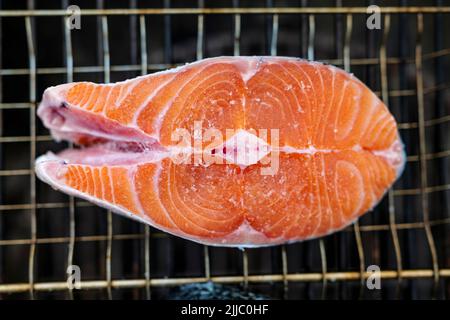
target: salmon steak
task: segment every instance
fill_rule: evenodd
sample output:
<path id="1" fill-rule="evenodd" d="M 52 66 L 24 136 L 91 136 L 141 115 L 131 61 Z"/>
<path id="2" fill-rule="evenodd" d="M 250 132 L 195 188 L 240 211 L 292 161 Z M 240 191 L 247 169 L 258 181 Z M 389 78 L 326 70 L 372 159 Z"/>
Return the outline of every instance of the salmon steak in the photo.
<path id="1" fill-rule="evenodd" d="M 35 160 L 36 175 L 57 190 L 83 199 L 174 235 L 208 245 L 246 247 L 266 246 L 310 239 L 326 235 L 346 227 L 377 204 L 402 171 L 405 161 L 404 149 L 393 117 L 380 99 L 354 76 L 334 66 L 289 57 L 217 57 L 203 60 L 172 69 L 112 84 L 80 82 L 59 85 L 45 89 L 37 114 L 55 139 L 72 142 L 75 146 L 54 154 L 49 152 Z"/>

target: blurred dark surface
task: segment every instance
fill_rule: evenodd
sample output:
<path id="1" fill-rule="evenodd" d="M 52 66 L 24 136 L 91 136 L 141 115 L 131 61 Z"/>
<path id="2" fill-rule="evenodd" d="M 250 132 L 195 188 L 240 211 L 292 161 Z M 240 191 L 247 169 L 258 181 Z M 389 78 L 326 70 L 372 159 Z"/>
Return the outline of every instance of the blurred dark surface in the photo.
<path id="1" fill-rule="evenodd" d="M 174 288 L 168 297 L 168 299 L 179 300 L 256 300 L 269 299 L 265 296 L 256 294 L 245 289 L 234 286 L 230 286 L 218 284 L 211 282 L 205 283 L 197 283 L 184 285 Z"/>

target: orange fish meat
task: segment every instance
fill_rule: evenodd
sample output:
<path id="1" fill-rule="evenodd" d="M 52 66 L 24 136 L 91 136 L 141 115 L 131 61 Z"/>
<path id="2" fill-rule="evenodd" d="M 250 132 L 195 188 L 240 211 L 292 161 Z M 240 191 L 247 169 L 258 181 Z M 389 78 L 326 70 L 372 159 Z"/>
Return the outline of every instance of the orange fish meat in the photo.
<path id="1" fill-rule="evenodd" d="M 343 228 L 374 207 L 403 170 L 405 155 L 394 118 L 376 95 L 355 77 L 333 66 L 294 58 L 272 57 L 220 57 L 203 60 L 177 68 L 113 84 L 98 84 L 87 82 L 70 83 L 48 88 L 38 109 L 38 114 L 55 139 L 71 141 L 81 147 L 43 155 L 36 160 L 36 172 L 39 178 L 57 189 L 180 237 L 209 245 L 246 247 L 272 245 L 303 240 L 323 236 Z"/>

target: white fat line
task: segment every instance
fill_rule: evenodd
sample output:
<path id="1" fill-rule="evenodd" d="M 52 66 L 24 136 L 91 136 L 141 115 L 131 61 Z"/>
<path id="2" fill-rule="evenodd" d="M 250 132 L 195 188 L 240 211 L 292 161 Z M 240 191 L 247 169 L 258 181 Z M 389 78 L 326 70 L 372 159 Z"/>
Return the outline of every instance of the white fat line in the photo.
<path id="1" fill-rule="evenodd" d="M 310 76 L 308 72 L 301 68 L 298 64 L 294 64 L 294 67 L 302 72 L 309 83 L 309 87 L 304 84 L 302 80 L 300 80 L 301 89 L 308 98 L 308 101 L 311 108 L 312 108 L 310 96 L 314 101 L 314 103 L 317 108 L 318 104 L 318 95 L 313 81 Z M 314 114 L 310 113 L 310 121 L 312 121 L 313 125 L 314 128 L 311 128 L 312 130 L 310 138 L 312 142 L 314 133 L 316 132 L 315 129 L 317 123 L 316 119 L 313 119 L 313 115 Z M 311 97 L 311 94 L 306 93 L 305 89 L 310 89 L 313 93 L 313 97 Z M 317 65 L 313 65 L 315 71 L 317 71 Z"/>
<path id="2" fill-rule="evenodd" d="M 273 91 L 278 93 L 278 96 L 280 96 L 286 99 L 286 91 L 282 91 L 278 88 L 273 85 L 268 83 L 264 83 L 263 86 L 270 87 Z M 279 102 L 278 105 L 282 105 L 282 104 L 279 98 L 270 93 L 270 91 L 266 91 L 266 95 L 274 100 L 278 101 Z M 289 109 L 290 109 L 294 119 L 295 115 L 292 111 L 291 105 L 289 103 Z M 281 82 L 286 83 L 282 79 L 272 74 L 274 77 L 278 78 Z M 297 105 L 300 106 L 299 102 L 298 104 L 297 96 L 295 96 L 295 97 L 297 101 Z M 283 115 L 286 115 L 283 108 L 279 108 L 282 110 L 283 110 Z"/>
<path id="3" fill-rule="evenodd" d="M 404 157 L 403 154 L 399 153 L 398 151 L 392 150 L 392 146 L 391 148 L 384 150 L 375 150 L 371 152 L 376 156 L 381 157 L 387 160 L 392 163 L 394 163 Z M 399 161 L 401 167 L 402 164 L 402 161 Z"/>
<path id="4" fill-rule="evenodd" d="M 190 219 L 189 220 L 181 209 L 175 204 L 174 199 L 175 198 L 174 193 L 176 194 L 177 198 L 179 198 L 181 203 L 182 202 L 183 202 L 176 188 L 175 189 L 173 194 L 171 190 L 168 186 L 167 190 L 170 195 L 169 200 L 174 209 L 178 212 L 179 215 L 183 217 L 186 221 L 198 228 L 204 230 L 208 232 L 210 232 L 211 231 L 207 229 L 203 227 L 202 227 Z M 176 185 L 176 181 L 175 181 L 170 169 L 170 167 L 168 171 L 167 169 L 167 184 L 170 186 Z M 176 227 L 181 230 L 181 229 L 177 223 L 174 223 Z M 198 216 L 199 215 L 192 211 L 194 210 L 189 210 L 194 213 L 193 214 Z"/>
<path id="5" fill-rule="evenodd" d="M 333 135 L 335 140 L 337 141 L 341 141 L 341 139 L 338 139 L 337 136 L 338 120 L 339 122 L 341 110 L 344 98 L 346 94 L 347 88 L 350 82 L 351 81 L 346 79 L 342 88 L 340 100 L 338 104 L 337 103 L 336 118 L 335 116 Z"/>
<path id="6" fill-rule="evenodd" d="M 164 81 L 154 89 L 154 90 L 144 101 L 135 111 L 134 116 L 133 114 L 132 124 L 134 127 L 139 128 L 137 124 L 137 120 L 139 116 L 141 113 L 149 103 L 160 91 L 165 85 L 172 81 L 175 77 L 176 76 L 169 78 Z M 145 81 L 144 79 L 141 81 Z M 151 77 L 151 76 L 152 75 L 148 76 Z"/>
<path id="7" fill-rule="evenodd" d="M 353 215 L 356 219 L 358 216 L 358 214 L 363 205 L 364 200 L 366 196 L 366 193 L 365 188 L 361 187 L 364 186 L 364 180 L 361 173 L 361 169 L 360 171 L 354 164 L 352 164 L 356 171 L 354 175 L 358 178 L 361 188 L 358 188 L 360 192 L 359 197 L 359 203 L 353 214 Z"/>
<path id="8" fill-rule="evenodd" d="M 93 167 L 91 167 L 90 170 L 92 176 L 93 186 L 93 193 L 96 197 L 97 193 L 97 189 L 98 187 L 96 185 L 95 173 L 97 168 Z"/>
<path id="9" fill-rule="evenodd" d="M 268 144 L 269 152 L 282 152 L 288 154 L 309 154 L 313 155 L 317 153 L 335 153 L 346 150 L 318 149 L 311 145 L 307 148 L 299 149 L 289 146 L 278 147 L 278 148 L 273 147 L 271 148 Z M 170 155 L 180 153 L 184 153 L 191 154 L 196 152 L 201 153 L 205 151 L 205 150 L 192 147 L 192 146 L 181 147 L 173 146 L 167 146 L 166 149 Z M 358 151 L 363 150 L 358 144 L 356 146 L 348 150 Z M 221 143 L 218 147 L 222 147 Z M 206 151 L 210 150 L 208 147 Z"/>
<path id="10" fill-rule="evenodd" d="M 84 97 L 81 98 L 79 102 L 75 106 L 79 107 L 79 108 L 84 110 L 86 109 L 85 106 L 92 98 L 92 96 L 95 92 L 97 87 L 101 85 L 94 83 L 89 83 L 87 84 L 91 84 L 93 88 L 89 95 L 89 96 L 85 103 L 81 104 L 81 103 L 84 99 Z"/>
<path id="11" fill-rule="evenodd" d="M 299 80 L 294 73 L 290 70 L 286 68 L 286 70 L 295 81 L 297 82 L 298 86 L 306 98 L 308 102 L 308 104 L 310 108 L 312 107 L 311 100 L 312 97 L 308 94 L 306 93 L 305 89 L 306 87 L 303 81 L 304 80 Z M 312 83 L 310 78 L 302 68 L 301 68 L 296 64 L 290 64 L 294 69 L 295 67 L 297 73 L 302 73 L 309 83 L 311 88 L 313 88 L 313 83 Z M 306 128 L 308 132 L 307 131 L 308 142 L 311 143 L 313 139 L 312 135 L 314 134 L 312 131 L 308 130 L 308 126 Z M 309 112 L 307 112 L 307 123 L 310 119 L 309 123 L 313 120 Z M 315 95 L 315 90 L 314 93 Z"/>
<path id="12" fill-rule="evenodd" d="M 316 100 L 316 105 L 318 112 L 318 120 L 320 120 L 320 118 L 323 114 L 326 100 L 324 84 L 321 70 L 318 66 L 314 65 L 315 69 L 315 73 L 320 79 L 320 87 L 317 91 L 314 88 L 314 92 Z M 314 122 L 313 137 L 317 135 L 318 129 L 321 125 L 321 121 L 317 121 L 317 118 Z M 321 88 L 321 92 L 316 92 L 320 91 Z M 320 99 L 320 104 L 319 102 Z"/>
<path id="13" fill-rule="evenodd" d="M 317 153 L 330 153 L 342 151 L 343 150 L 323 149 L 318 149 L 311 145 L 307 148 L 303 149 L 298 149 L 290 146 L 286 146 L 278 148 L 271 149 L 271 151 L 279 151 L 284 152 L 288 154 L 296 153 L 297 154 L 308 154 L 313 155 Z"/>
<path id="14" fill-rule="evenodd" d="M 100 101 L 101 103 L 102 95 L 103 95 L 105 90 L 107 90 L 107 88 L 103 85 L 99 85 L 99 91 L 97 97 L 94 98 L 96 99 L 91 101 L 92 98 L 86 103 L 84 109 L 88 112 L 95 114 L 97 114 L 96 113 L 95 109 L 97 104 L 99 104 Z M 93 106 L 89 109 L 86 109 L 91 105 Z"/>
<path id="15" fill-rule="evenodd" d="M 328 100 L 326 112 L 324 120 L 325 120 L 320 132 L 318 133 L 317 138 L 320 142 L 321 143 L 323 143 L 325 133 L 327 130 L 326 123 L 327 125 L 328 121 L 332 107 L 333 107 L 334 96 L 335 90 L 335 83 L 336 73 L 334 68 L 328 68 L 328 71 L 330 71 L 332 75 L 331 93 L 330 98 Z"/>
<path id="16" fill-rule="evenodd" d="M 113 177 L 111 173 L 111 169 L 108 165 L 107 170 L 108 176 L 110 181 L 111 195 L 112 203 L 115 204 L 116 204 L 115 197 L 114 186 Z"/>
<path id="17" fill-rule="evenodd" d="M 138 85 L 139 81 L 132 80 L 130 84 L 123 84 L 120 89 L 117 99 L 115 103 L 115 107 L 119 107 L 132 91 L 137 85 Z M 126 92 L 124 92 L 125 85 L 126 87 L 127 85 Z"/>
<path id="18" fill-rule="evenodd" d="M 166 114 L 169 110 L 172 107 L 173 103 L 178 96 L 178 95 L 183 89 L 180 89 L 175 96 L 171 99 L 160 113 L 157 118 L 155 124 L 155 128 L 157 129 L 158 133 L 158 135 L 161 130 L 161 125 L 163 121 Z M 230 84 L 230 86 L 233 86 L 233 83 L 225 80 L 225 81 L 216 82 L 214 83 L 210 86 L 205 89 L 205 91 L 218 83 L 223 83 Z M 220 72 L 217 72 L 206 78 L 199 83 L 199 86 L 210 78 L 211 78 L 215 76 Z M 215 93 L 221 92 L 225 92 L 229 95 L 230 91 L 220 90 Z M 228 104 L 232 101 L 228 101 L 224 99 L 217 99 L 216 102 L 222 100 L 228 103 Z M 183 88 L 187 85 L 186 84 L 195 76 L 192 76 L 183 86 Z M 194 88 L 189 94 L 190 96 L 194 90 L 195 92 Z M 137 125 L 135 127 L 139 128 Z M 223 108 L 219 110 L 223 110 Z"/>
<path id="19" fill-rule="evenodd" d="M 339 215 L 341 224 L 344 220 L 345 222 L 345 217 L 344 212 L 343 205 L 340 200 L 341 192 L 342 191 L 339 187 L 338 189 L 339 183 L 338 185 L 339 176 L 337 170 L 334 170 L 334 174 L 333 172 L 334 178 L 334 191 L 336 196 L 337 202 L 336 200 L 339 210 Z M 337 164 L 336 162 L 335 169 Z"/>
<path id="20" fill-rule="evenodd" d="M 326 206 L 326 213 L 328 213 L 330 226 L 332 226 L 334 222 L 334 218 L 332 213 L 331 212 L 332 210 L 330 209 L 331 205 L 329 194 L 327 179 L 327 176 L 325 170 L 326 167 L 325 158 L 322 153 L 321 160 L 322 168 L 321 176 L 323 181 L 322 181 L 325 186 L 325 190 Z"/>
<path id="21" fill-rule="evenodd" d="M 137 165 L 126 171 L 127 172 L 128 180 L 131 188 L 134 202 L 139 214 L 142 216 L 143 214 L 145 217 L 145 212 L 139 199 L 138 193 L 136 189 L 136 185 L 135 180 L 136 174 L 139 169 Z"/>
<path id="22" fill-rule="evenodd" d="M 103 175 L 102 171 L 104 167 L 99 167 L 98 172 L 99 172 L 101 187 L 102 200 L 105 200 L 105 188 L 103 179 Z"/>
<path id="23" fill-rule="evenodd" d="M 168 101 L 167 101 L 166 105 L 162 111 L 159 114 L 155 122 L 154 123 L 157 130 L 159 136 L 160 131 L 162 122 L 166 115 L 168 111 L 172 106 L 176 98 L 178 98 L 180 92 L 182 92 L 187 85 L 192 79 L 200 74 L 207 68 L 213 65 L 206 65 L 200 70 L 192 74 L 189 78 L 185 80 L 184 84 L 177 90 L 176 94 L 172 95 L 172 98 Z M 201 81 L 197 86 L 197 87 L 202 84 L 209 79 L 221 73 L 222 72 L 216 72 Z M 190 93 L 195 90 L 196 89 L 191 89 Z"/>
<path id="24" fill-rule="evenodd" d="M 369 93 L 370 97 L 370 103 L 367 104 L 366 111 L 366 116 L 364 117 L 364 121 L 362 127 L 361 125 L 360 134 L 360 140 L 364 139 L 363 138 L 367 133 L 367 131 L 370 127 L 372 123 L 372 119 L 376 111 L 376 108 L 379 102 L 378 98 L 371 92 Z"/>
<path id="25" fill-rule="evenodd" d="M 391 129 L 388 128 L 386 133 L 386 127 L 393 124 L 392 122 L 394 122 L 394 126 L 395 124 L 394 119 L 392 118 L 389 112 L 386 112 L 386 116 L 387 118 L 382 125 L 378 126 L 377 135 L 375 140 L 377 141 L 379 140 L 384 141 L 385 136 L 390 133 L 389 129 L 390 130 L 394 129 L 391 127 Z"/>
<path id="26" fill-rule="evenodd" d="M 314 231 L 310 234 L 315 235 L 320 228 L 322 223 L 323 211 L 321 198 L 320 193 L 320 183 L 318 175 L 320 175 L 320 174 L 317 169 L 316 159 L 314 157 L 312 160 L 312 167 L 311 172 L 313 172 L 313 174 L 315 182 L 314 184 L 315 186 L 314 191 L 315 189 L 315 194 L 312 194 L 317 198 L 318 212 L 319 212 L 318 217 L 318 221 L 314 230 Z"/>
<path id="27" fill-rule="evenodd" d="M 205 70 L 207 66 L 206 66 L 200 70 L 196 73 L 193 73 L 178 89 L 175 94 L 173 94 L 170 100 L 165 105 L 163 110 L 159 113 L 154 123 L 156 130 L 158 133 L 158 139 L 160 135 L 160 132 L 161 124 L 166 114 L 172 105 L 174 100 L 178 97 L 179 94 L 193 78 L 204 70 Z M 185 67 L 183 66 L 184 67 L 180 67 L 180 69 Z M 177 69 L 179 68 L 174 68 Z"/>

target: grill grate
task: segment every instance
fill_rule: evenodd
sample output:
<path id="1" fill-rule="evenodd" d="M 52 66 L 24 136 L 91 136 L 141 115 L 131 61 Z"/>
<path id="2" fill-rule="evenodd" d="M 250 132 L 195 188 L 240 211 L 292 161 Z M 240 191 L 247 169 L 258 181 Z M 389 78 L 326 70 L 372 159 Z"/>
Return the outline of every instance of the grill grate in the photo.
<path id="1" fill-rule="evenodd" d="M 448 297 L 450 290 L 449 196 L 450 192 L 449 164 L 450 78 L 444 71 L 450 67 L 449 25 L 444 26 L 450 7 L 436 6 L 406 6 L 409 1 L 400 1 L 399 6 L 382 8 L 383 29 L 371 32 L 365 28 L 366 1 L 356 1 L 360 7 L 342 7 L 342 1 L 330 1 L 330 7 L 307 6 L 309 1 L 288 1 L 285 7 L 274 7 L 273 1 L 250 2 L 246 1 L 225 1 L 224 7 L 200 0 L 189 8 L 176 2 L 149 3 L 133 0 L 121 3 L 129 5 L 127 9 L 104 8 L 103 1 L 96 1 L 96 9 L 83 4 L 82 30 L 70 31 L 65 24 L 67 0 L 62 0 L 59 8 L 36 8 L 33 0 L 28 0 L 25 8 L 7 8 L 4 2 L 0 16 L 1 53 L 0 88 L 0 297 L 61 298 L 156 298 L 165 297 L 171 286 L 204 281 L 242 285 L 246 289 L 260 291 L 276 298 L 393 298 Z M 408 153 L 408 163 L 404 174 L 374 211 L 340 233 L 316 240 L 271 248 L 240 250 L 203 246 L 185 241 L 113 215 L 86 202 L 62 195 L 36 180 L 31 166 L 36 156 L 46 150 L 59 148 L 35 118 L 35 109 L 44 88 L 58 83 L 85 80 L 108 82 L 164 69 L 199 58 L 216 51 L 224 55 L 254 54 L 295 55 L 334 64 L 354 73 L 381 97 L 395 115 Z M 382 290 L 368 291 L 365 286 L 366 267 L 373 264 L 381 266 Z M 82 290 L 71 290 L 67 288 L 65 269 L 72 264 L 80 265 L 82 273 Z M 228 32 L 226 49 L 208 48 L 208 40 L 224 35 L 220 28 Z M 123 50 L 121 38 L 124 34 L 129 42 L 129 58 L 114 62 Z M 246 45 L 263 26 L 265 31 L 261 46 Z M 188 27 L 196 31 L 189 43 L 178 34 Z M 58 52 L 60 65 L 52 65 L 51 49 Z M 48 31 L 60 30 L 61 34 L 49 43 Z M 288 32 L 291 24 L 298 26 L 294 33 Z M 192 57 L 186 54 L 190 47 L 194 48 Z M 95 45 L 82 43 L 90 38 Z M 325 41 L 332 44 L 327 52 Z"/>

